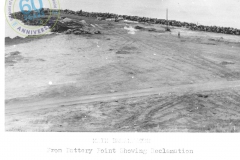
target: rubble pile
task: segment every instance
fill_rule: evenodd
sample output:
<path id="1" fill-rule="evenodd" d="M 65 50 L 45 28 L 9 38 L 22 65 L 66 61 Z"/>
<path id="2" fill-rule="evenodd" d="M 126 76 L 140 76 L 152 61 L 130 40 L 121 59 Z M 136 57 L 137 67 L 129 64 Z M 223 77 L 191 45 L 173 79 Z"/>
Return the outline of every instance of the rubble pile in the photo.
<path id="1" fill-rule="evenodd" d="M 154 28 L 148 28 L 140 26 L 135 26 L 134 28 L 138 30 L 146 31 L 153 32 L 164 32 L 162 30 L 158 30 Z"/>
<path id="2" fill-rule="evenodd" d="M 99 31 L 89 31 L 85 29 L 81 28 L 77 28 L 73 29 L 69 29 L 63 32 L 66 34 L 73 34 L 77 35 L 84 34 L 101 34 L 101 32 Z"/>
<path id="3" fill-rule="evenodd" d="M 73 20 L 69 18 L 65 18 L 65 19 L 60 20 L 53 29 L 52 31 L 55 32 L 63 33 L 68 34 L 73 34 L 77 35 L 84 34 L 100 34 L 102 33 L 98 30 L 94 29 L 91 25 L 87 24 L 85 20 L 77 21 Z"/>

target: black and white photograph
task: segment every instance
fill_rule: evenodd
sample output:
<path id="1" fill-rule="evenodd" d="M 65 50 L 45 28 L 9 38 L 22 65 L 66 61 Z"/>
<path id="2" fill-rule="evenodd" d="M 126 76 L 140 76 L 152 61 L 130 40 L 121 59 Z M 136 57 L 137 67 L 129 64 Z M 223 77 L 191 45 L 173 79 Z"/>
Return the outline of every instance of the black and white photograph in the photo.
<path id="1" fill-rule="evenodd" d="M 4 8 L 5 33 L 4 88 L 4 133 L 11 133 L 57 133 L 61 132 L 70 133 L 75 132 L 80 133 L 142 133 L 167 134 L 180 133 L 197 134 L 201 133 L 218 134 L 228 133 L 233 135 L 240 132 L 240 0 L 87 0 L 5 0 Z M 161 152 L 149 148 L 149 152 Z M 180 153 L 185 151 L 180 149 L 175 151 Z M 139 150 L 135 152 L 145 152 Z"/>
<path id="2" fill-rule="evenodd" d="M 154 0 L 125 1 L 109 0 L 74 0 L 66 1 L 54 0 L 50 1 L 40 0 L 32 0 L 28 2 L 23 0 L 8 0 L 12 7 L 6 9 L 7 18 L 5 44 L 5 101 L 6 131 L 15 132 L 170 132 L 240 132 L 240 34 L 239 7 L 232 8 L 235 2 L 240 7 L 240 0 L 226 1 L 216 1 Z"/>

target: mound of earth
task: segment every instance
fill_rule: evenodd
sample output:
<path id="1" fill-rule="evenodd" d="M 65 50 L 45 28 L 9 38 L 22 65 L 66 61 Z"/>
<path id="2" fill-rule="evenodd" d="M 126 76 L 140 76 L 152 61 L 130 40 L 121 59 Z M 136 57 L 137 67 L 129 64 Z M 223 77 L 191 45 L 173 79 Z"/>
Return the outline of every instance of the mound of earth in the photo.
<path id="1" fill-rule="evenodd" d="M 64 32 L 66 34 L 73 34 L 77 35 L 84 34 L 98 34 L 102 33 L 100 31 L 95 29 L 89 24 L 84 20 L 79 20 L 81 21 L 75 20 L 73 20 L 69 18 L 64 18 L 66 19 L 61 20 L 54 29 L 53 32 Z"/>
<path id="2" fill-rule="evenodd" d="M 134 28 L 139 30 L 153 32 L 164 32 L 164 31 L 156 29 L 157 28 L 148 28 L 140 26 L 135 26 Z"/>

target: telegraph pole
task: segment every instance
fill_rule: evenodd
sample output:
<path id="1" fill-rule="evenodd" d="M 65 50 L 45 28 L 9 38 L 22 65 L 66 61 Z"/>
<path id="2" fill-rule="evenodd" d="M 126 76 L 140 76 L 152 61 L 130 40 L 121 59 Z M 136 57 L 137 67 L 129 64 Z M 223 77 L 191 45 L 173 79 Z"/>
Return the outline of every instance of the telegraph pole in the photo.
<path id="1" fill-rule="evenodd" d="M 167 32 L 169 30 L 169 26 L 168 17 L 168 7 L 166 10 L 166 14 L 167 26 Z"/>

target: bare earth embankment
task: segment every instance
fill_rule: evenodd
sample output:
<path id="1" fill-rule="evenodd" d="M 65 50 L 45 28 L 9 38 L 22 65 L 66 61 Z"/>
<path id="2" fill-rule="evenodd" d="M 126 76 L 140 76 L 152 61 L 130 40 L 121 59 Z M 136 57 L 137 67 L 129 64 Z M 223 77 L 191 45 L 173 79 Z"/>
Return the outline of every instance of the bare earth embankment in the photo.
<path id="1" fill-rule="evenodd" d="M 175 132 L 240 132 L 240 37 L 229 35 L 190 31 L 182 28 L 171 28 L 172 32 L 164 32 L 164 28 L 159 25 L 129 24 L 110 22 L 104 22 L 85 19 L 103 33 L 99 35 L 71 35 L 59 34 L 49 35 L 36 39 L 20 39 L 14 42 L 6 40 L 5 57 L 5 64 L 6 72 L 5 81 L 6 104 L 5 108 L 6 122 L 6 131 L 120 131 Z M 129 25 L 133 27 L 138 26 L 154 28 L 158 31 L 139 30 L 135 31 L 127 30 Z M 177 32 L 181 30 L 181 38 L 177 37 Z"/>

